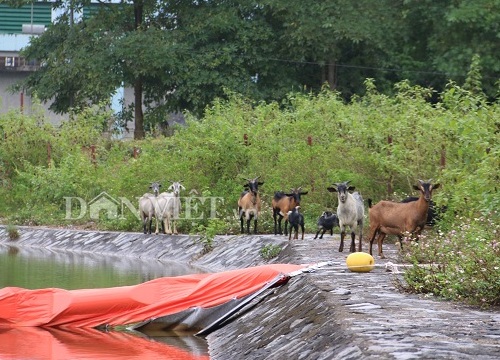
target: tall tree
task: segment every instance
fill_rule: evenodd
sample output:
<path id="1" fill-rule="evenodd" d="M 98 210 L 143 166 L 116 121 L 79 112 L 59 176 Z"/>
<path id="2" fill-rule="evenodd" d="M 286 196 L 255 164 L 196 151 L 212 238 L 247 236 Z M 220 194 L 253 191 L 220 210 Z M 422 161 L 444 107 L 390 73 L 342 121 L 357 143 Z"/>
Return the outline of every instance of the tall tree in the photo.
<path id="1" fill-rule="evenodd" d="M 280 27 L 262 5 L 242 0 L 180 1 L 164 2 L 159 12 L 158 22 L 162 28 L 168 28 L 172 42 L 170 50 L 169 70 L 156 78 L 157 82 L 150 89 L 152 98 L 155 93 L 164 99 L 156 99 L 157 103 L 163 101 L 171 108 L 188 109 L 198 114 L 216 97 L 224 97 L 226 90 L 235 91 L 258 100 L 282 99 L 290 90 L 299 90 L 301 83 L 296 79 L 302 65 L 284 64 L 279 61 L 279 39 Z M 164 90 L 165 88 L 174 89 L 168 95 Z"/>
<path id="2" fill-rule="evenodd" d="M 70 108 L 86 106 L 104 101 L 110 101 L 111 96 L 121 85 L 134 87 L 135 139 L 144 138 L 144 127 L 142 103 L 143 95 L 143 76 L 149 63 L 144 61 L 143 55 L 150 49 L 144 44 L 152 45 L 152 39 L 157 39 L 160 35 L 160 45 L 165 39 L 154 27 L 150 27 L 148 20 L 156 10 L 157 1 L 153 0 L 114 1 L 104 0 L 94 4 L 89 0 L 54 1 L 54 8 L 60 8 L 62 13 L 45 33 L 31 40 L 30 45 L 23 51 L 23 55 L 30 59 L 37 59 L 42 65 L 38 71 L 30 76 L 19 86 L 36 93 L 42 101 L 52 100 L 51 109 L 59 113 L 67 112 Z M 127 56 L 123 56 L 122 44 L 127 50 Z M 75 20 L 77 13 L 84 14 Z"/>
<path id="3" fill-rule="evenodd" d="M 114 90 L 122 85 L 134 88 L 135 138 L 143 138 L 145 126 L 156 121 L 163 121 L 169 112 L 188 110 L 199 115 L 215 97 L 225 97 L 227 91 L 236 91 L 256 100 L 281 100 L 288 92 L 304 89 L 316 91 L 325 83 L 349 97 L 364 90 L 363 83 L 367 77 L 373 78 L 388 91 L 395 82 L 407 78 L 419 84 L 436 87 L 447 80 L 445 73 L 466 75 L 473 54 L 478 53 L 485 79 L 490 79 L 490 88 L 498 78 L 500 49 L 497 39 L 500 23 L 500 0 L 444 0 L 438 3 L 431 0 L 318 0 L 307 4 L 300 0 L 263 0 L 255 2 L 244 0 L 100 0 L 98 4 L 89 0 L 54 0 L 54 6 L 63 6 L 64 12 L 45 33 L 32 41 L 23 54 L 39 60 L 44 65 L 24 83 L 24 87 L 37 93 L 42 100 L 53 100 L 53 110 L 65 113 L 70 107 L 83 106 L 109 99 Z M 90 15 L 73 21 L 75 12 L 82 9 L 93 9 Z M 8 0 L 19 3 L 33 0 Z"/>
<path id="4" fill-rule="evenodd" d="M 394 44 L 399 35 L 398 29 L 402 26 L 401 11 L 402 1 L 386 0 L 375 1 L 367 0 L 352 1 L 348 0 L 331 0 L 315 1 L 307 4 L 299 0 L 269 0 L 265 2 L 269 7 L 274 17 L 278 18 L 283 25 L 284 31 L 281 35 L 281 40 L 289 49 L 288 55 L 299 61 L 322 65 L 316 67 L 317 74 L 315 78 L 318 83 L 326 81 L 331 89 L 339 89 L 346 90 L 353 85 L 348 85 L 353 79 L 349 77 L 347 70 L 357 72 L 361 77 L 361 84 L 363 79 L 372 75 L 370 68 L 375 66 L 384 58 L 386 49 Z M 352 68 L 343 68 L 344 79 L 338 78 L 339 65 L 350 65 Z"/>
<path id="5" fill-rule="evenodd" d="M 491 99 L 498 91 L 495 84 L 500 78 L 500 0 L 443 0 L 438 2 L 431 0 L 408 0 L 404 2 L 403 11 L 405 22 L 405 28 L 401 30 L 404 35 L 403 41 L 392 49 L 392 57 L 401 67 L 412 71 L 405 72 L 403 76 L 420 85 L 431 86 L 438 91 L 442 90 L 449 78 L 461 84 L 465 81 L 468 71 L 475 55 L 479 55 L 483 75 L 482 86 Z"/>
<path id="6" fill-rule="evenodd" d="M 91 15 L 73 22 L 73 14 L 78 10 L 89 8 L 90 0 L 55 1 L 55 6 L 65 5 L 63 13 L 48 31 L 33 41 L 24 52 L 25 57 L 38 59 L 45 65 L 22 85 L 27 89 L 37 92 L 41 100 L 53 100 L 52 110 L 63 113 L 70 108 L 109 99 L 114 90 L 122 84 L 134 88 L 135 138 L 144 137 L 144 116 L 151 115 L 163 119 L 166 113 L 186 109 L 200 114 L 206 105 L 216 97 L 224 96 L 227 90 L 236 91 L 257 99 L 279 99 L 291 90 L 300 88 L 300 82 L 296 81 L 299 66 L 284 66 L 274 60 L 277 38 L 275 25 L 261 7 L 243 0 L 187 1 L 123 0 L 118 3 L 107 0 L 100 1 L 98 10 L 94 7 Z M 144 104 L 145 111 L 139 104 Z"/>

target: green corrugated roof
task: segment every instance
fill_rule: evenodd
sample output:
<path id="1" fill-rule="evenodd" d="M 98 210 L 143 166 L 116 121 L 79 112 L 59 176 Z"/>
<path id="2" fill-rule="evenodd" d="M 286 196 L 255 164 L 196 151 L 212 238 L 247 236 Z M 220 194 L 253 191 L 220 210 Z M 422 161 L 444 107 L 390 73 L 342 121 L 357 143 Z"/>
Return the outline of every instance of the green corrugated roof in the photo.
<path id="1" fill-rule="evenodd" d="M 37 2 L 33 4 L 33 15 L 32 13 L 32 5 L 27 5 L 17 8 L 9 7 L 8 5 L 0 4 L 0 33 L 7 33 L 11 34 L 22 33 L 22 24 L 38 24 L 47 26 L 51 24 L 51 3 Z"/>
<path id="2" fill-rule="evenodd" d="M 108 5 L 110 4 L 91 3 L 90 5 L 86 6 L 83 7 L 83 18 L 85 19 L 90 17 L 95 14 L 97 14 L 100 10 L 101 8 L 110 6 Z"/>

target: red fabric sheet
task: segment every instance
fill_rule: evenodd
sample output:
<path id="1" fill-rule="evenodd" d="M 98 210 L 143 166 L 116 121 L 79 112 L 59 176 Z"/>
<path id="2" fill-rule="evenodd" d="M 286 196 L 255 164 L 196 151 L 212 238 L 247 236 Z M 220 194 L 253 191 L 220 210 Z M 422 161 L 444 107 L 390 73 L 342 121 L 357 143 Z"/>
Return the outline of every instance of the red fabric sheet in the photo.
<path id="1" fill-rule="evenodd" d="M 194 307 L 206 308 L 221 304 L 234 298 L 241 298 L 258 290 L 281 274 L 286 274 L 301 269 L 303 265 L 274 264 L 211 274 L 198 274 L 174 277 L 160 278 L 137 285 L 102 289 L 67 290 L 54 288 L 31 290 L 13 287 L 0 289 L 0 327 L 38 326 L 93 327 L 106 324 L 111 325 L 125 325 L 175 313 Z"/>

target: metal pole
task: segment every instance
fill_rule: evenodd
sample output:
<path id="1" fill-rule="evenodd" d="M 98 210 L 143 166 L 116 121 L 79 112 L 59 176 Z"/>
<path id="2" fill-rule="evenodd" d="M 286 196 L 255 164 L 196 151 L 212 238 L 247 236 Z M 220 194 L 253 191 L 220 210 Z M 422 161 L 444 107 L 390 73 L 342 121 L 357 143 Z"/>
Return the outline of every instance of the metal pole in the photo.
<path id="1" fill-rule="evenodd" d="M 31 24 L 30 22 L 31 28 L 30 33 L 33 34 L 33 26 L 34 10 L 34 2 L 32 2 L 31 5 Z"/>

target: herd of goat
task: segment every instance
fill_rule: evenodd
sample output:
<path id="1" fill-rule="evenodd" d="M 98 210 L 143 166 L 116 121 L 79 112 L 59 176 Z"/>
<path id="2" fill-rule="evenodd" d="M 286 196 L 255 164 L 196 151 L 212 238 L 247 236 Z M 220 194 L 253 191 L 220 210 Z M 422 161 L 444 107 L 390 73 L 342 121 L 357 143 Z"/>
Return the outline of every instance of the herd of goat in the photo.
<path id="1" fill-rule="evenodd" d="M 154 217 L 156 220 L 156 228 L 155 233 L 159 234 L 159 224 L 161 225 L 163 233 L 170 234 L 177 234 L 176 223 L 175 221 L 179 216 L 181 204 L 180 197 L 180 191 L 186 188 L 179 181 L 170 183 L 173 183 L 166 189 L 172 192 L 164 192 L 160 193 L 160 187 L 162 186 L 160 182 L 155 182 L 151 183 L 150 188 L 153 192 L 144 194 L 139 200 L 139 211 L 143 226 L 144 234 L 152 232 L 152 221 Z"/>
<path id="2" fill-rule="evenodd" d="M 372 247 L 376 238 L 378 247 L 378 257 L 383 258 L 382 244 L 386 235 L 396 235 L 402 248 L 402 239 L 407 233 L 418 239 L 426 224 L 431 225 L 435 219 L 436 215 L 432 200 L 432 192 L 441 185 L 432 184 L 431 180 L 426 181 L 418 180 L 415 190 L 419 191 L 419 197 L 410 197 L 400 202 L 386 201 L 381 201 L 372 206 L 372 202 L 368 198 L 369 236 L 369 253 L 372 254 Z M 350 252 L 362 251 L 363 228 L 365 215 L 364 200 L 359 192 L 354 192 L 355 188 L 348 181 L 334 184 L 326 189 L 330 192 L 337 192 L 338 205 L 336 214 L 325 210 L 318 220 L 318 227 L 314 239 L 321 238 L 328 230 L 332 236 L 334 227 L 340 227 L 340 241 L 339 252 L 343 251 L 346 233 L 348 227 L 351 235 Z M 185 188 L 180 182 L 174 182 L 168 187 L 169 192 L 160 193 L 161 184 L 157 182 L 152 183 L 150 187 L 153 192 L 144 194 L 139 200 L 139 208 L 145 234 L 152 231 L 152 219 L 156 217 L 156 234 L 161 224 L 163 234 L 177 234 L 175 221 L 180 211 L 180 191 Z M 299 188 L 292 189 L 289 193 L 277 191 L 272 200 L 272 205 L 275 235 L 283 234 L 282 223 L 284 219 L 284 234 L 290 238 L 298 239 L 299 227 L 304 240 L 304 217 L 300 210 L 301 196 L 309 193 Z M 261 212 L 261 201 L 258 187 L 264 184 L 257 177 L 253 179 L 248 179 L 238 201 L 238 212 L 242 233 L 251 233 L 251 221 L 253 220 L 253 233 L 256 234 L 258 218 Z M 356 234 L 359 230 L 357 251 L 356 249 Z"/>

